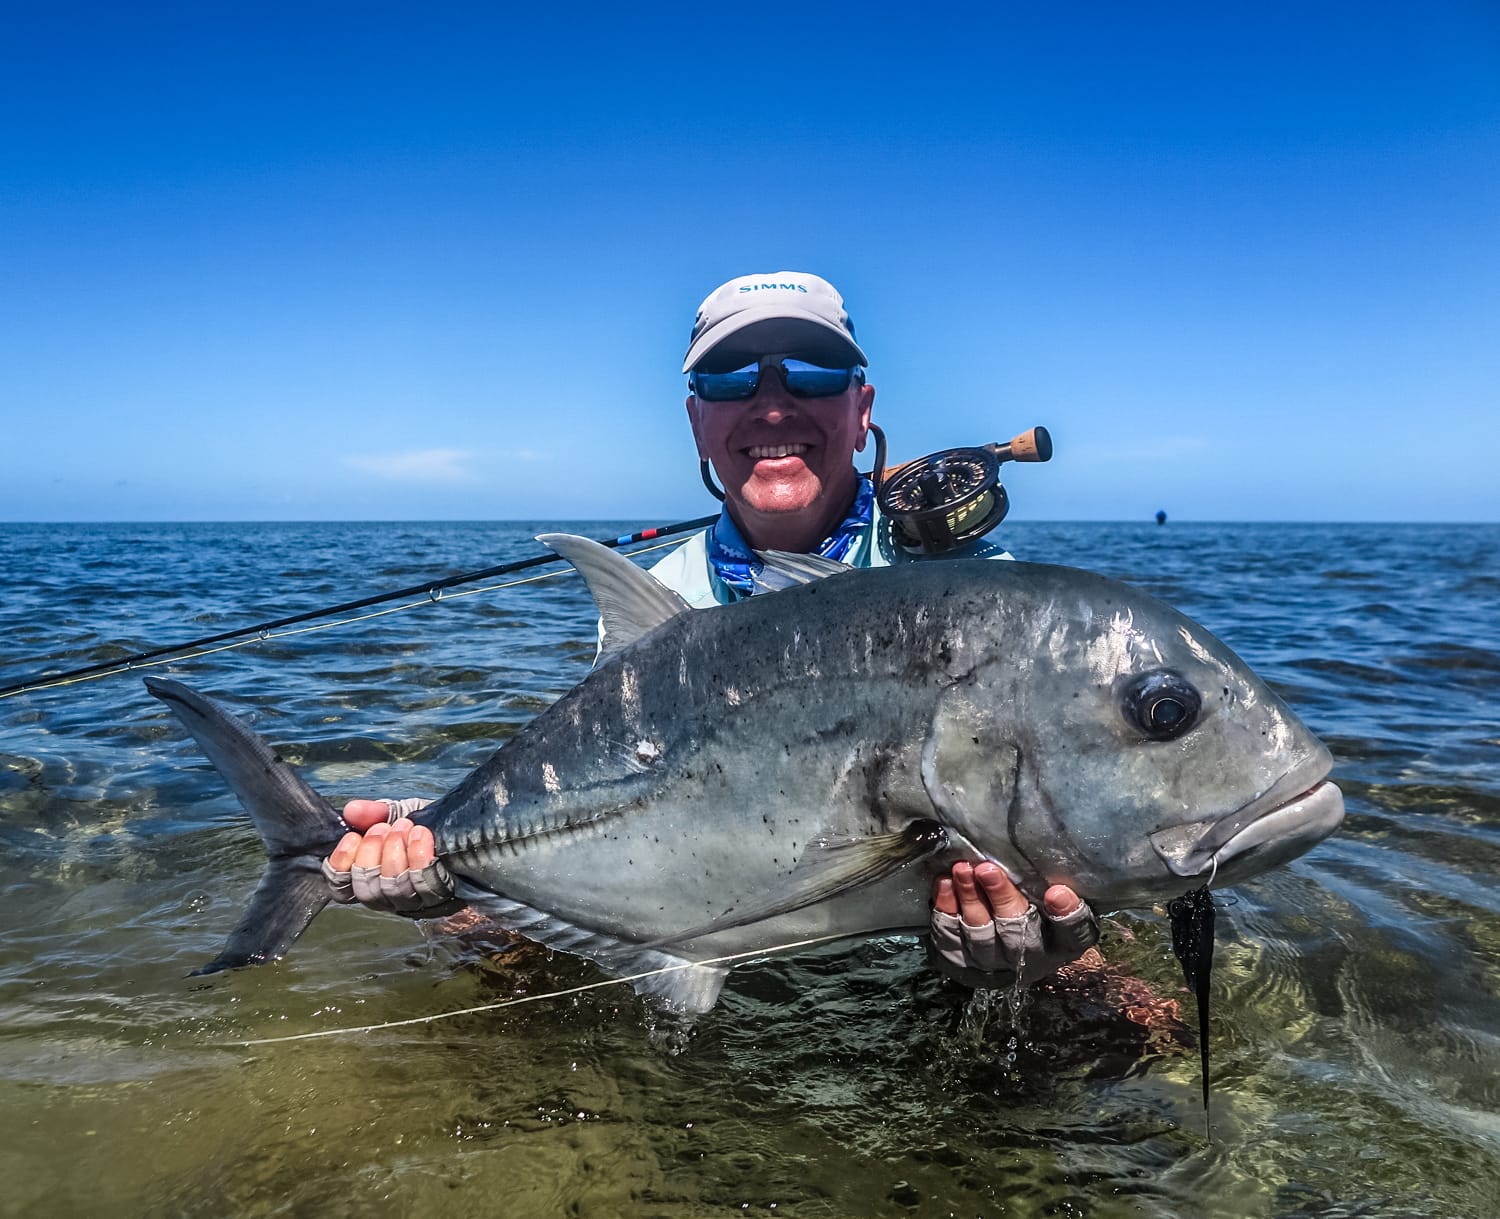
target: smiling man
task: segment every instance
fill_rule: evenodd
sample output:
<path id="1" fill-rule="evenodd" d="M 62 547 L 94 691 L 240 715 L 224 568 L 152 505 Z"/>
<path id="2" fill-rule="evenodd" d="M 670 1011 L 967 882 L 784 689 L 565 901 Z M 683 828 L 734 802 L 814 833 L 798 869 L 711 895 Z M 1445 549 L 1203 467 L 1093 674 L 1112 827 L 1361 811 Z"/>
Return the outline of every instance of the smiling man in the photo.
<path id="1" fill-rule="evenodd" d="M 698 607 L 726 603 L 752 593 L 759 565 L 754 549 L 818 554 L 858 567 L 883 566 L 912 558 L 892 542 L 888 525 L 882 520 L 870 482 L 855 471 L 852 455 L 865 449 L 876 391 L 865 377 L 866 360 L 841 297 L 831 284 L 815 275 L 786 271 L 731 279 L 707 297 L 698 310 L 683 368 L 688 377 L 687 411 L 706 479 L 710 466 L 723 485 L 724 512 L 713 528 L 691 539 L 652 569 L 654 575 Z M 947 557 L 1005 557 L 1002 549 L 981 539 Z"/>
<path id="2" fill-rule="evenodd" d="M 710 608 L 756 594 L 761 563 L 754 552 L 772 550 L 819 555 L 860 569 L 922 560 L 894 544 L 869 479 L 855 471 L 853 455 L 866 447 L 875 393 L 865 376 L 866 360 L 841 297 L 830 283 L 810 273 L 780 272 L 734 278 L 708 296 L 698 310 L 683 367 L 689 390 L 686 405 L 706 483 L 711 469 L 722 482 L 723 511 L 714 525 L 676 548 L 650 570 L 696 608 Z M 971 984 L 995 984 L 1023 965 L 1027 980 L 1043 977 L 1086 952 L 1099 934 L 1090 909 L 1066 886 L 1052 886 L 1038 911 L 993 861 L 960 862 L 934 886 L 931 952 L 939 967 Z M 399 815 L 425 803 L 358 800 L 346 805 L 344 817 L 354 829 L 325 862 L 325 873 L 342 899 L 424 918 L 452 909 L 452 890 L 435 859 L 432 832 Z M 1009 558 L 1002 549 L 980 539 L 937 558 Z"/>

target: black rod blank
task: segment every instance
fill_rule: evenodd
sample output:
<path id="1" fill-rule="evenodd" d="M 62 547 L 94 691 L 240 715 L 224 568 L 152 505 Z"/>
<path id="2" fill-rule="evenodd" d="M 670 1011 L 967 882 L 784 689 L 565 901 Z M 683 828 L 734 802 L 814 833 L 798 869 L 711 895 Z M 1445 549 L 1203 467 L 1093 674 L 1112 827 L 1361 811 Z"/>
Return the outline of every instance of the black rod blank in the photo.
<path id="1" fill-rule="evenodd" d="M 0 697 L 113 670 L 126 671 L 139 663 L 244 637 L 263 633 L 319 618 L 350 612 L 394 600 L 424 594 L 436 601 L 441 591 L 454 586 L 564 561 L 560 555 L 547 553 L 425 583 L 243 627 L 188 641 L 156 648 L 121 658 L 56 673 L 38 674 L 0 689 Z M 596 539 L 604 546 L 615 548 L 708 526 L 719 518 L 715 515 L 642 530 L 608 539 Z"/>

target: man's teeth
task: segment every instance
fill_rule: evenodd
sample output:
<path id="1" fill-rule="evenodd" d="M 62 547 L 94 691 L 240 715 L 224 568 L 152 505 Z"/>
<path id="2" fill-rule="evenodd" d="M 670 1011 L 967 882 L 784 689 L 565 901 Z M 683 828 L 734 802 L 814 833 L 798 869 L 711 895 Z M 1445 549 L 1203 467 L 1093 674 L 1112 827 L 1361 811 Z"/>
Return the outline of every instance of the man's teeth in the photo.
<path id="1" fill-rule="evenodd" d="M 747 453 L 754 460 L 783 458 L 789 456 L 800 455 L 806 452 L 811 446 L 803 443 L 794 444 L 762 445 L 748 447 Z"/>

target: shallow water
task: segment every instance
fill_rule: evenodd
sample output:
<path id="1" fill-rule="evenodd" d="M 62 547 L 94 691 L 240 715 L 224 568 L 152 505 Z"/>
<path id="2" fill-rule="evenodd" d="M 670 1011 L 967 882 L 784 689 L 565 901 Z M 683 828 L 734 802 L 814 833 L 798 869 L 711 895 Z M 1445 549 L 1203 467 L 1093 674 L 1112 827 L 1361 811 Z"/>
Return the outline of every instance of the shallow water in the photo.
<path id="1" fill-rule="evenodd" d="M 128 674 L 0 700 L 0 708 L 0 1213 L 678 1215 L 1496 1216 L 1500 1208 L 1500 526 L 1179 525 L 1014 524 L 1002 532 L 1014 552 L 1095 569 L 1141 584 L 1201 620 L 1274 684 L 1334 750 L 1350 814 L 1343 832 L 1288 868 L 1238 888 L 1220 915 L 1214 989 L 1213 1141 L 1205 1141 L 1196 1048 L 1180 1029 L 1150 1035 L 1118 1014 L 1118 996 L 1055 985 L 1030 998 L 1015 1024 L 1003 997 L 976 998 L 927 972 L 916 941 L 890 939 L 744 965 L 679 1053 L 627 990 L 614 988 L 378 1032 L 244 1048 L 234 1041 L 405 1019 L 598 981 L 591 966 L 524 948 L 480 969 L 405 921 L 342 909 L 322 916 L 280 965 L 202 979 L 184 975 L 214 954 L 259 875 L 259 846 L 233 799 L 164 709 Z M 579 580 L 563 575 L 163 667 L 241 710 L 330 796 L 439 794 L 588 670 L 594 617 Z M 505 524 L 0 526 L 0 683 L 532 554 L 535 525 Z M 1161 996 L 1186 998 L 1162 917 L 1137 911 L 1107 919 L 1103 947 L 1110 960 Z"/>

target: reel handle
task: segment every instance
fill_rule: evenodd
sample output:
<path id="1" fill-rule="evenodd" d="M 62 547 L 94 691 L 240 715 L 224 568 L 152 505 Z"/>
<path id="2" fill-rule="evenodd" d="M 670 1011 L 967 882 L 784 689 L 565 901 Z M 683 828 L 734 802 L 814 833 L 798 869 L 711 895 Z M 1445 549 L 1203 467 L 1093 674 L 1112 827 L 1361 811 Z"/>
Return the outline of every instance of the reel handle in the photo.
<path id="1" fill-rule="evenodd" d="M 1000 464 L 1009 461 L 1041 463 L 1049 461 L 1054 453 L 1049 431 L 1043 426 L 1039 425 L 1019 434 L 1007 442 L 987 444 L 981 447 L 994 455 Z M 870 430 L 877 434 L 877 461 L 873 477 L 877 487 L 909 466 L 926 458 L 914 459 L 886 469 L 884 459 L 884 436 L 873 423 Z"/>
<path id="2" fill-rule="evenodd" d="M 1022 462 L 1048 462 L 1054 453 L 1049 431 L 1044 427 L 1039 425 L 1017 435 L 1007 442 L 987 444 L 983 447 L 994 454 L 999 462 L 1013 461 Z"/>

